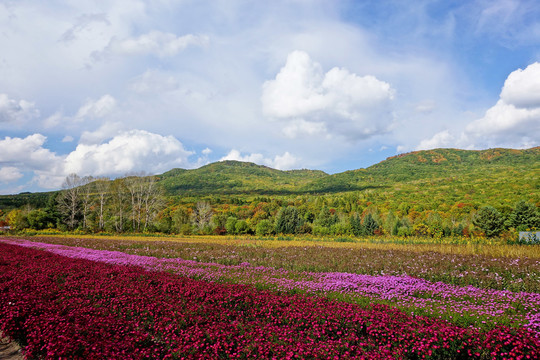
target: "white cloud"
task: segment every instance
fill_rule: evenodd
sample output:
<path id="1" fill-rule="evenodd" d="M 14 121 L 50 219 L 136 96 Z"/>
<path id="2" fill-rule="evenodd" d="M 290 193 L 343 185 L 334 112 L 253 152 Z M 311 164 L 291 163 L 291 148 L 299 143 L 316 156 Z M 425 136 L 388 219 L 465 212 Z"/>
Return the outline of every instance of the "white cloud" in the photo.
<path id="1" fill-rule="evenodd" d="M 7 137 L 3 140 L 0 140 L 0 166 L 16 169 L 20 173 L 23 171 L 32 171 L 35 175 L 35 179 L 41 187 L 50 189 L 59 187 L 64 175 L 63 170 L 62 157 L 57 156 L 55 153 L 43 147 L 46 140 L 46 136 L 39 134 L 34 134 L 23 138 L 15 138 Z M 13 175 L 15 170 L 9 170 Z"/>
<path id="2" fill-rule="evenodd" d="M 95 53 L 93 57 L 98 58 L 104 55 L 111 53 L 123 55 L 145 55 L 149 54 L 161 57 L 170 57 L 175 55 L 189 46 L 206 46 L 209 42 L 209 38 L 205 35 L 197 35 L 189 34 L 181 36 L 177 36 L 172 33 L 166 33 L 154 30 L 137 37 L 129 37 L 121 40 L 113 38 L 103 52 Z"/>
<path id="3" fill-rule="evenodd" d="M 47 138 L 40 134 L 34 134 L 24 138 L 13 138 L 7 137 L 0 141 L 0 181 L 15 181 L 22 177 L 22 171 L 28 171 L 33 172 L 35 181 L 43 189 L 58 189 L 67 174 L 76 173 L 81 176 L 90 175 L 98 175 L 120 176 L 132 171 L 144 171 L 152 173 L 164 172 L 178 166 L 187 167 L 192 167 L 188 159 L 193 153 L 184 149 L 183 145 L 175 138 L 171 136 L 163 136 L 142 130 L 131 130 L 116 135 L 108 142 L 96 144 L 79 144 L 74 151 L 65 156 L 60 156 L 43 147 Z"/>
<path id="4" fill-rule="evenodd" d="M 534 134 L 538 132 L 540 120 L 540 107 L 534 108 L 519 108 L 512 104 L 509 104 L 500 99 L 495 106 L 487 110 L 484 117 L 473 122 L 466 127 L 466 132 L 477 136 L 481 136 L 520 137 Z"/>
<path id="5" fill-rule="evenodd" d="M 519 69 L 511 73 L 506 80 L 500 95 L 501 100 L 505 103 L 513 105 L 517 108 L 540 108 L 540 63 L 536 62 L 528 66 L 525 70 Z"/>
<path id="6" fill-rule="evenodd" d="M 189 165 L 188 158 L 193 152 L 185 150 L 182 144 L 175 138 L 171 136 L 163 136 L 142 130 L 131 130 L 115 136 L 109 142 L 101 144 L 79 144 L 75 150 L 65 158 L 65 173 L 76 173 L 80 175 L 122 175 L 128 172 L 144 170 L 153 173 L 169 170 L 174 167 Z"/>
<path id="7" fill-rule="evenodd" d="M 507 78 L 500 94 L 500 98 L 497 103 L 486 111 L 483 117 L 475 120 L 466 125 L 459 135 L 453 134 L 447 130 L 438 133 L 429 139 L 422 140 L 417 148 L 423 149 L 452 146 L 452 147 L 471 148 L 503 147 L 524 148 L 537 146 L 540 138 L 540 63 L 533 63 L 523 70 L 519 69 L 511 73 Z"/>
<path id="8" fill-rule="evenodd" d="M 282 130 L 284 135 L 289 138 L 294 139 L 301 135 L 306 135 L 310 136 L 319 135 L 324 135 L 328 133 L 327 125 L 323 122 L 313 122 L 307 121 L 303 119 L 296 119 L 290 121 Z"/>
<path id="9" fill-rule="evenodd" d="M 273 160 L 272 163 L 272 167 L 282 170 L 287 170 L 292 169 L 298 166 L 299 159 L 292 155 L 288 152 L 286 152 L 282 155 L 276 155 Z"/>
<path id="10" fill-rule="evenodd" d="M 106 122 L 94 131 L 83 131 L 79 139 L 79 143 L 88 145 L 91 144 L 99 144 L 114 137 L 114 136 L 119 134 L 124 128 L 124 124 L 117 122 Z"/>
<path id="11" fill-rule="evenodd" d="M 477 146 L 497 146 L 526 147 L 537 145 L 540 138 L 540 63 L 533 63 L 523 70 L 519 69 L 511 73 L 508 77 L 501 92 L 500 99 L 494 106 L 487 110 L 483 118 L 478 119 L 466 126 L 465 135 L 472 138 Z"/>
<path id="12" fill-rule="evenodd" d="M 43 126 L 47 129 L 53 128 L 60 125 L 73 127 L 75 123 L 84 123 L 90 120 L 97 120 L 105 118 L 113 113 L 117 107 L 117 101 L 113 96 L 106 94 L 96 100 L 89 98 L 80 106 L 75 115 L 65 115 L 62 110 L 58 110 L 44 120 L 43 121 Z"/>
<path id="13" fill-rule="evenodd" d="M 422 140 L 415 150 L 425 150 L 437 148 L 456 147 L 456 140 L 454 136 L 450 134 L 450 133 L 447 129 L 436 134 L 431 138 Z"/>
<path id="14" fill-rule="evenodd" d="M 46 128 L 50 128 L 58 126 L 62 121 L 64 117 L 61 111 L 58 111 L 53 114 L 45 119 L 43 122 L 44 127 Z"/>
<path id="15" fill-rule="evenodd" d="M 207 147 L 207 149 L 206 147 L 203 151 L 202 149 L 202 154 L 206 156 L 207 156 L 212 153 L 212 150 L 211 149 Z"/>
<path id="16" fill-rule="evenodd" d="M 39 169 L 46 169 L 49 167 L 55 167 L 57 164 L 59 159 L 56 154 L 45 148 L 43 146 L 46 140 L 46 136 L 39 134 L 28 135 L 26 138 L 17 138 L 5 137 L 4 140 L 0 140 L 0 166 L 13 165 L 19 168 L 32 170 Z"/>
<path id="17" fill-rule="evenodd" d="M 7 94 L 0 93 L 0 123 L 5 122 L 19 122 L 39 116 L 39 111 L 35 107 L 34 103 L 23 100 L 18 100 L 10 99 Z"/>
<path id="18" fill-rule="evenodd" d="M 76 120 L 82 120 L 86 118 L 102 118 L 112 112 L 116 105 L 116 101 L 115 98 L 108 94 L 107 94 L 96 100 L 88 99 L 82 107 L 80 107 L 75 117 Z"/>
<path id="19" fill-rule="evenodd" d="M 74 138 L 72 136 L 68 135 L 66 135 L 62 140 L 62 142 L 73 142 L 74 140 Z"/>
<path id="20" fill-rule="evenodd" d="M 23 175 L 19 170 L 18 168 L 14 167 L 0 167 L 0 182 L 12 182 L 17 180 L 23 177 Z"/>
<path id="21" fill-rule="evenodd" d="M 220 159 L 220 161 L 231 160 L 246 162 L 250 162 L 271 167 L 276 169 L 283 170 L 289 170 L 297 167 L 300 159 L 299 159 L 287 152 L 282 155 L 277 155 L 273 158 L 265 158 L 262 154 L 258 153 L 254 153 L 246 155 L 242 155 L 237 149 L 232 149 L 228 154 Z"/>
<path id="22" fill-rule="evenodd" d="M 284 132 L 288 137 L 294 137 L 302 133 L 310 135 L 316 132 L 328 131 L 328 133 L 339 134 L 351 139 L 365 138 L 388 131 L 392 122 L 391 101 L 394 97 L 394 91 L 388 83 L 379 80 L 371 75 L 361 76 L 351 73 L 346 69 L 334 67 L 326 73 L 323 72 L 321 65 L 313 61 L 308 54 L 302 51 L 295 51 L 289 54 L 286 64 L 281 69 L 274 80 L 267 81 L 263 84 L 262 105 L 264 114 L 271 118 L 293 121 L 291 125 L 285 125 Z"/>

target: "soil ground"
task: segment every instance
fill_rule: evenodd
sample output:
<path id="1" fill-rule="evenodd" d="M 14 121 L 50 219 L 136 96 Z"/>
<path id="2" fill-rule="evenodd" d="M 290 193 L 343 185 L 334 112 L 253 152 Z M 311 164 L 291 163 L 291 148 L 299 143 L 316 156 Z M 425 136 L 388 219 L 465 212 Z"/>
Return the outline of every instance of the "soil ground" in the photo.
<path id="1" fill-rule="evenodd" d="M 0 332 L 0 360 L 23 360 L 24 358 L 21 351 L 20 347 L 16 343 L 11 341 L 7 338 L 2 336 Z"/>

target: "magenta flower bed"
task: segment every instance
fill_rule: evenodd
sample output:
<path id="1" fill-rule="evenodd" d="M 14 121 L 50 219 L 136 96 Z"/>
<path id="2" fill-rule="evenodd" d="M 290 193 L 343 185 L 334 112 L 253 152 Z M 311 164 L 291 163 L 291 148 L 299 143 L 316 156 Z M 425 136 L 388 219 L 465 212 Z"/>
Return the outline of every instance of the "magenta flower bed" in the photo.
<path id="1" fill-rule="evenodd" d="M 162 272 L 150 272 L 140 267 L 108 264 L 81 259 L 69 258 L 43 251 L 9 244 L 0 244 L 0 330 L 24 345 L 28 358 L 112 359 L 227 358 L 357 358 L 376 359 L 399 358 L 459 359 L 478 358 L 537 358 L 540 340 L 527 330 L 501 327 L 485 333 L 472 328 L 464 329 L 445 322 L 423 317 L 413 317 L 386 306 L 377 305 L 370 309 L 320 298 L 260 291 L 246 285 L 220 284 L 186 278 Z"/>
<path id="2" fill-rule="evenodd" d="M 116 251 L 99 250 L 35 242 L 21 239 L 13 240 L 2 239 L 3 242 L 29 247 L 43 249 L 59 255 L 97 261 L 111 264 L 140 266 L 148 270 L 169 271 L 187 277 L 212 281 L 223 280 L 249 284 L 260 284 L 282 290 L 299 290 L 315 293 L 324 293 L 331 292 L 370 298 L 374 300 L 388 300 L 395 306 L 401 306 L 414 312 L 420 309 L 424 314 L 436 317 L 449 314 L 456 321 L 465 316 L 477 327 L 485 327 L 504 322 L 511 323 L 515 327 L 524 326 L 540 335 L 540 294 L 476 288 L 472 286 L 463 287 L 439 282 L 434 283 L 423 279 L 415 278 L 406 275 L 400 276 L 385 275 L 379 276 L 345 273 L 327 273 L 295 272 L 263 267 L 253 267 L 248 264 L 230 266 L 179 259 L 167 259 L 128 254 Z"/>

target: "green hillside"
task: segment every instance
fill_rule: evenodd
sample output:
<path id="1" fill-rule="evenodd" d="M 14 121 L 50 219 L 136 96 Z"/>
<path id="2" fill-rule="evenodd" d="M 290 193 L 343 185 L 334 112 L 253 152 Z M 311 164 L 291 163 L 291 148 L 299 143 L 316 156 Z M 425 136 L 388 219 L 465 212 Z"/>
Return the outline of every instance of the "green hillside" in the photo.
<path id="1" fill-rule="evenodd" d="M 190 170 L 174 169 L 161 175 L 160 182 L 169 195 L 187 195 L 191 196 L 202 195 L 240 195 L 255 194 L 278 195 L 296 194 L 300 192 L 303 186 L 316 179 L 328 176 L 325 172 L 314 170 L 298 170 L 282 171 L 251 163 L 235 161 L 223 161 L 210 164 L 197 169 Z"/>
<path id="2" fill-rule="evenodd" d="M 508 205 L 520 199 L 529 199 L 536 202 L 540 201 L 540 147 L 525 150 L 503 149 L 492 149 L 480 151 L 474 151 L 450 149 L 439 149 L 402 154 L 388 159 L 365 169 L 348 171 L 318 179 L 307 185 L 305 190 L 313 193 L 368 189 L 380 189 L 372 194 L 377 200 L 395 203 L 421 204 L 428 208 L 436 208 L 442 204 L 451 204 L 458 202 L 490 203 L 496 205 Z"/>
<path id="3" fill-rule="evenodd" d="M 458 202 L 481 204 L 486 203 L 501 206 L 507 206 L 521 199 L 540 202 L 540 147 L 523 150 L 505 149 L 493 149 L 477 151 L 450 149 L 439 149 L 407 153 L 392 157 L 365 169 L 358 169 L 330 175 L 318 170 L 300 170 L 282 171 L 251 163 L 234 161 L 225 161 L 209 164 L 197 169 L 173 169 L 157 177 L 167 195 L 177 199 L 227 195 L 233 197 L 265 196 L 336 195 L 354 192 L 366 194 L 377 203 L 387 203 L 389 208 L 396 208 L 401 203 L 435 209 L 444 204 L 454 204 Z M 45 206 L 51 193 L 25 193 L 17 195 L 0 195 L 0 209 L 7 210 L 21 207 L 27 204 L 37 208 Z"/>
<path id="4" fill-rule="evenodd" d="M 508 171 L 517 170 L 526 172 L 540 169 L 540 147 L 524 150 L 502 149 L 494 149 L 479 151 L 448 149 L 439 149 L 413 152 L 391 157 L 366 169 L 354 170 L 336 174 L 315 181 L 308 186 L 307 190 L 318 191 L 335 188 L 361 188 L 370 183 L 375 186 L 379 186 L 413 181 L 441 179 L 463 176 L 482 176 L 495 171 L 508 170 Z"/>
<path id="5" fill-rule="evenodd" d="M 156 177 L 158 188 L 151 177 L 127 177 L 101 183 L 97 181 L 83 186 L 78 194 L 58 202 L 57 193 L 27 193 L 0 197 L 0 224 L 8 224 L 17 230 L 56 227 L 65 230 L 103 231 L 120 233 L 142 231 L 190 234 L 251 234 L 310 233 L 316 235 L 360 235 L 389 234 L 401 236 L 483 236 L 483 230 L 489 231 L 488 237 L 502 233 L 508 241 L 517 238 L 518 229 L 540 229 L 540 151 L 538 147 L 525 150 L 495 149 L 476 151 L 441 149 L 414 152 L 392 157 L 370 167 L 331 175 L 315 170 L 300 170 L 282 171 L 250 163 L 231 161 L 216 162 L 197 169 L 173 169 Z M 489 211 L 495 222 L 477 220 L 477 215 Z M 74 206 L 65 206 L 68 199 L 74 199 Z M 492 222 L 497 227 L 487 229 Z"/>

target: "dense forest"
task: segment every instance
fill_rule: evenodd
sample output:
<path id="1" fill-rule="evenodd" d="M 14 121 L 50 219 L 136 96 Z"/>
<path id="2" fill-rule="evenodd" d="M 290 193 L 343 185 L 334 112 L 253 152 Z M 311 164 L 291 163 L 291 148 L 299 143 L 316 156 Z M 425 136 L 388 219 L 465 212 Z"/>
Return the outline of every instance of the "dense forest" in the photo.
<path id="1" fill-rule="evenodd" d="M 227 161 L 213 163 L 194 170 L 174 169 L 156 177 L 135 174 L 112 180 L 106 178 L 80 177 L 75 174 L 68 176 L 61 191 L 47 193 L 25 193 L 0 197 L 0 226 L 11 231 L 54 229 L 68 231 L 121 233 L 126 232 L 151 232 L 185 234 L 254 234 L 258 235 L 285 234 L 344 235 L 352 236 L 381 235 L 441 237 L 446 236 L 498 236 L 515 240 L 517 231 L 540 229 L 540 147 L 525 150 L 495 149 L 476 151 L 441 149 L 414 152 L 395 156 L 370 167 L 331 175 L 315 170 L 281 171 L 250 163 Z"/>

